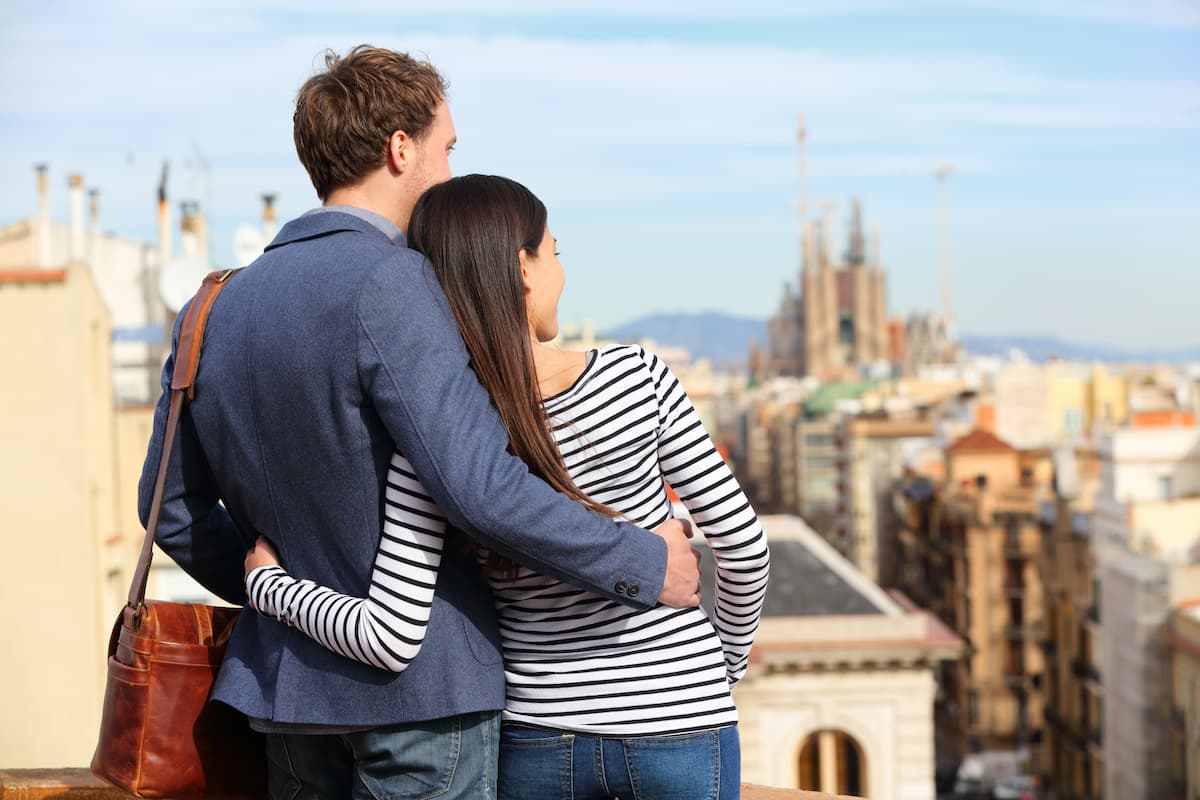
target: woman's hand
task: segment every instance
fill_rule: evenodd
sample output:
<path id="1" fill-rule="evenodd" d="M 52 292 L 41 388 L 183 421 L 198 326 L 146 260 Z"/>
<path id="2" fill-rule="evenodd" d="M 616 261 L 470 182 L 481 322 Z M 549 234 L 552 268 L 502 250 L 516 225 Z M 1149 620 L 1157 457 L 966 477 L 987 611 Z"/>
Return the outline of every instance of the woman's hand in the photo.
<path id="1" fill-rule="evenodd" d="M 273 547 L 265 537 L 259 536 L 254 545 L 247 553 L 244 564 L 246 577 L 256 568 L 264 566 L 276 566 L 280 564 L 278 555 Z"/>

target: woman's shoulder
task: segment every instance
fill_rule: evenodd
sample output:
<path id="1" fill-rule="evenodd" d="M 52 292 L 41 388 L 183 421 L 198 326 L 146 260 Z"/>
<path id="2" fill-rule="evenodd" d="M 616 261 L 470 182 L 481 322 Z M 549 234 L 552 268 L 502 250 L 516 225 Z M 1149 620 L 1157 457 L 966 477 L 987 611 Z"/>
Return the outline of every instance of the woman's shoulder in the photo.
<path id="1" fill-rule="evenodd" d="M 614 343 L 599 347 L 598 352 L 609 361 L 625 360 L 632 361 L 636 360 L 651 368 L 657 367 L 663 363 L 659 357 L 651 351 L 638 344 Z"/>

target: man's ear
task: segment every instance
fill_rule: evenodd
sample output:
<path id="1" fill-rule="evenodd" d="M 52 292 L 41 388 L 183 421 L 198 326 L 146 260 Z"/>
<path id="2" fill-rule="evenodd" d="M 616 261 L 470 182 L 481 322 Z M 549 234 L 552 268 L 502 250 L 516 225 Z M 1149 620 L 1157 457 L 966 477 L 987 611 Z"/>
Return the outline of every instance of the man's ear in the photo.
<path id="1" fill-rule="evenodd" d="M 390 135 L 388 142 L 387 162 L 390 169 L 397 173 L 403 173 L 409 162 L 413 151 L 411 138 L 403 131 L 397 130 Z"/>

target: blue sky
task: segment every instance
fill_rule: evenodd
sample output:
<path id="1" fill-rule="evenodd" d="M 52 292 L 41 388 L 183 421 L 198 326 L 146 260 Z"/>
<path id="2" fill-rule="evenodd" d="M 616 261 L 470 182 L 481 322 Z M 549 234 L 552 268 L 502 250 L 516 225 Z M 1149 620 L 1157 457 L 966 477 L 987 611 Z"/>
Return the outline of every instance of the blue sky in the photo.
<path id="1" fill-rule="evenodd" d="M 608 326 L 654 311 L 715 310 L 766 318 L 797 269 L 796 116 L 807 115 L 810 206 L 829 201 L 838 253 L 851 198 L 862 198 L 868 220 L 878 221 L 892 314 L 939 305 L 936 164 L 954 164 L 949 190 L 955 314 L 967 332 L 1040 334 L 1135 347 L 1200 343 L 1200 2 L 1097 0 L 750 2 L 611 0 L 604 3 L 413 0 L 400 3 L 200 0 L 104 3 L 8 0 L 0 11 L 0 224 L 30 215 L 35 203 L 33 163 L 50 163 L 55 215 L 66 215 L 65 175 L 78 169 L 102 194 L 104 229 L 132 237 L 153 237 L 155 191 L 162 161 L 171 161 L 171 200 L 211 200 L 214 260 L 223 266 L 233 261 L 232 231 L 258 218 L 260 193 L 275 192 L 285 219 L 317 202 L 290 142 L 291 101 L 327 46 L 342 51 L 361 41 L 426 54 L 446 75 L 460 143 L 452 162 L 455 171 L 502 173 L 526 183 L 547 202 L 568 276 L 560 317 Z M 201 156 L 210 164 L 211 186 L 197 167 Z"/>

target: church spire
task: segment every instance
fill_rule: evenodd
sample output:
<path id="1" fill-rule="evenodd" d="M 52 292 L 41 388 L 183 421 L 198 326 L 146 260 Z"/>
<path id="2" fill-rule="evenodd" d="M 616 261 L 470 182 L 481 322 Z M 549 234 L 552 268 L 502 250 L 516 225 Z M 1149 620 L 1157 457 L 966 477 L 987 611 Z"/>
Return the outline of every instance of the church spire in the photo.
<path id="1" fill-rule="evenodd" d="M 855 198 L 852 203 L 852 210 L 848 246 L 845 255 L 846 264 L 851 267 L 862 266 L 866 265 L 866 243 L 863 228 L 861 199 Z"/>

